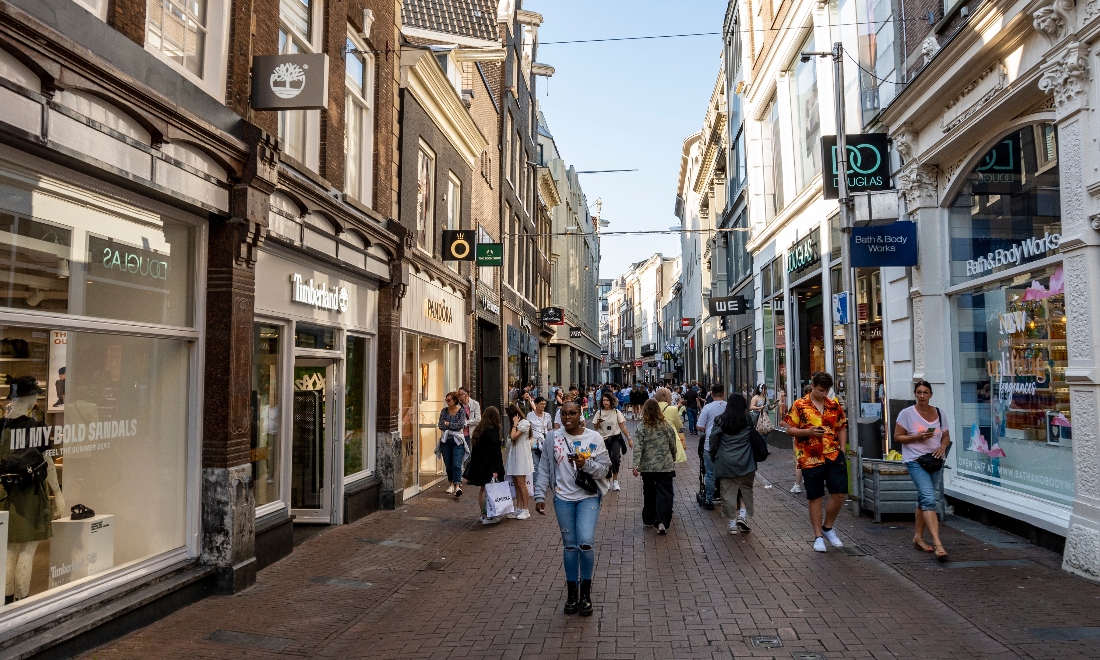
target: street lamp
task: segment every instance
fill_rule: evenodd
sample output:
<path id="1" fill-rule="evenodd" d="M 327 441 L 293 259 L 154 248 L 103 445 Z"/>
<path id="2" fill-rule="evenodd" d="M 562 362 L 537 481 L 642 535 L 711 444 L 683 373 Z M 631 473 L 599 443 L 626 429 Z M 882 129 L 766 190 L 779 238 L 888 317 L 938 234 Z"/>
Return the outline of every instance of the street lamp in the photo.
<path id="1" fill-rule="evenodd" d="M 843 74 L 843 47 L 841 42 L 835 42 L 830 52 L 802 52 L 799 60 L 806 63 L 813 57 L 832 57 L 834 69 L 834 92 L 837 140 L 836 153 L 836 165 L 839 211 L 842 236 L 841 243 L 841 263 L 842 285 L 850 301 L 855 291 L 850 251 L 850 238 L 853 224 L 847 178 L 848 170 L 848 157 L 845 130 L 845 108 Z M 848 443 L 850 448 L 858 446 L 858 422 L 860 414 L 858 320 L 849 314 L 848 324 L 844 325 L 845 355 L 846 362 L 845 377 L 845 404 L 848 421 Z M 854 466 L 849 466 L 852 473 L 852 483 L 860 483 Z"/>

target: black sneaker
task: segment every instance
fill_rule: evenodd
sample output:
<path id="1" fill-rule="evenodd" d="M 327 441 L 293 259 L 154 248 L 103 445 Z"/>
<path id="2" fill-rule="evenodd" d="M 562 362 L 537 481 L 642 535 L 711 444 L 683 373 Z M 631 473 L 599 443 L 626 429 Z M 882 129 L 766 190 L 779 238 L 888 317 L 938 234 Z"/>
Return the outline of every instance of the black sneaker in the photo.
<path id="1" fill-rule="evenodd" d="M 715 506 L 714 506 L 713 502 L 705 502 L 701 505 L 704 510 L 712 511 L 715 510 Z"/>

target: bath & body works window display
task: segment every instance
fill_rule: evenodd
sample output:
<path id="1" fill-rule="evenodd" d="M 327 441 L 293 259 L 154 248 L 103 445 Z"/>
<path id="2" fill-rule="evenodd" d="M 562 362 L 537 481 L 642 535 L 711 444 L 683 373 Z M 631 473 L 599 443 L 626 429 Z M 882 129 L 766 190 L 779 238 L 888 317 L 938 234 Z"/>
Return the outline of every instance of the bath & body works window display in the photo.
<path id="1" fill-rule="evenodd" d="M 950 217 L 952 282 L 962 283 L 1004 272 L 1006 277 L 953 296 L 957 328 L 959 391 L 957 478 L 986 484 L 1070 507 L 1074 498 L 1074 479 L 1072 455 L 1073 429 L 1066 376 L 1067 356 L 1063 269 L 1057 258 L 1061 227 L 1056 131 L 1051 124 L 1033 124 L 998 139 L 970 173 L 953 204 Z"/>
<path id="2" fill-rule="evenodd" d="M 0 398 L 5 406 L 0 421 L 0 461 L 6 469 L 18 464 L 40 468 L 34 478 L 0 480 L 0 511 L 7 513 L 5 607 L 0 610 L 0 627 L 7 612 L 35 602 L 43 595 L 100 578 L 105 572 L 135 567 L 144 560 L 177 561 L 187 556 L 187 458 L 191 427 L 191 363 L 199 335 L 193 327 L 197 228 L 149 209 L 153 203 L 136 206 L 75 189 L 71 184 L 0 168 L 0 197 L 8 207 L 0 210 L 0 277 L 5 284 L 0 293 Z M 143 336 L 123 334 L 119 320 Z M 27 323 L 26 310 L 34 310 L 42 319 Z"/>

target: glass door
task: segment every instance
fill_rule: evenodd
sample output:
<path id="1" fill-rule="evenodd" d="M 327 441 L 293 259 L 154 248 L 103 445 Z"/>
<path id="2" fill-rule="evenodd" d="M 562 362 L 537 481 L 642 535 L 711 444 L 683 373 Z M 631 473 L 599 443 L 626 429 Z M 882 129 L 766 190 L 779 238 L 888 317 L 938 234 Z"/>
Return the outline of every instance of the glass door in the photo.
<path id="1" fill-rule="evenodd" d="M 315 523 L 331 523 L 332 495 L 332 471 L 330 462 L 333 455 L 334 405 L 334 386 L 336 371 L 336 360 L 327 358 L 297 357 L 294 362 L 293 423 L 291 467 L 291 508 L 298 522 Z"/>

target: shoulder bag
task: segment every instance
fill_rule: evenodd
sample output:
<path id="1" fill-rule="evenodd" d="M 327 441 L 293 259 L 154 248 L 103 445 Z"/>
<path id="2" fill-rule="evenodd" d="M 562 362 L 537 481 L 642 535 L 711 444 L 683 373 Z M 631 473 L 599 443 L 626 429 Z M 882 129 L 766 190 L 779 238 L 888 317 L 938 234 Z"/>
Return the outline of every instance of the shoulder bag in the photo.
<path id="1" fill-rule="evenodd" d="M 762 435 L 766 435 L 771 432 L 774 428 L 767 413 L 767 407 L 765 406 L 759 413 L 757 422 L 755 426 L 757 431 Z"/>
<path id="2" fill-rule="evenodd" d="M 944 459 L 936 457 L 931 453 L 925 453 L 917 458 L 916 461 L 926 472 L 933 474 L 943 468 L 945 463 Z M 942 434 L 943 428 L 942 413 L 937 406 L 938 424 Z"/>

